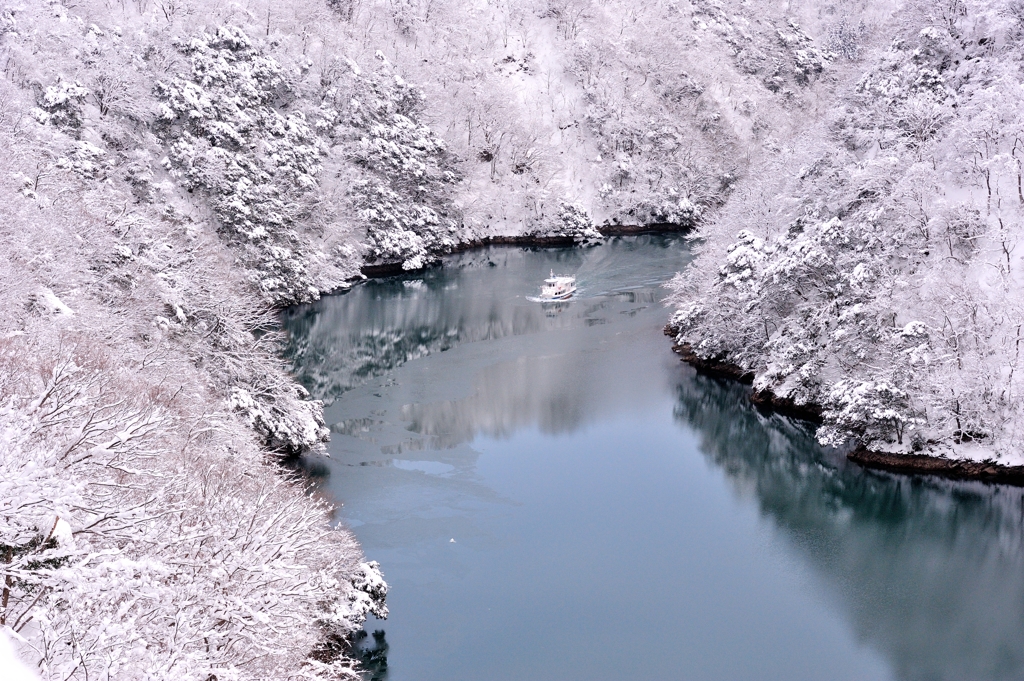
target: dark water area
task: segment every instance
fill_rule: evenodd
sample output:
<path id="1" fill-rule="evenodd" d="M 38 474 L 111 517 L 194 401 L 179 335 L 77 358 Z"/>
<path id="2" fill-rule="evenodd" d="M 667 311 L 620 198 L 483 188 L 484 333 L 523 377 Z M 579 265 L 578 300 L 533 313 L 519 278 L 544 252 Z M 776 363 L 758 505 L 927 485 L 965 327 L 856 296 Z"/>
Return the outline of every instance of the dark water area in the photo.
<path id="1" fill-rule="evenodd" d="M 690 261 L 686 241 L 674 236 L 621 237 L 587 249 L 492 248 L 451 257 L 444 267 L 416 275 L 369 281 L 350 291 L 286 313 L 291 358 L 303 383 L 326 404 L 332 435 L 329 460 L 309 464 L 323 491 L 341 505 L 338 521 L 354 529 L 369 558 L 380 561 L 390 586 L 388 621 L 370 621 L 360 642 L 369 678 L 394 680 L 847 679 L 1024 679 L 1024 498 L 1020 489 L 870 473 L 817 446 L 807 425 L 752 408 L 743 387 L 701 377 L 677 360 L 661 330 L 668 316 L 661 284 Z M 529 300 L 551 269 L 578 276 L 580 293 L 567 303 L 545 305 Z"/>

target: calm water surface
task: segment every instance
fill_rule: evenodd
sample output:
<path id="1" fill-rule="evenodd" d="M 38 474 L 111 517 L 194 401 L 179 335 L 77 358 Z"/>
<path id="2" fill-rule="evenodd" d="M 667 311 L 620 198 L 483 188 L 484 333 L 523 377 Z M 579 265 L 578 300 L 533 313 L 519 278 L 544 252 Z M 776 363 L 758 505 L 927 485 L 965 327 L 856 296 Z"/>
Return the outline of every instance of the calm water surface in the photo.
<path id="1" fill-rule="evenodd" d="M 397 681 L 604 680 L 1020 679 L 1024 677 L 1024 503 L 1020 489 L 905 478 L 867 472 L 818 447 L 803 424 L 752 409 L 740 387 L 699 377 L 676 359 L 660 329 L 668 317 L 661 284 L 690 260 L 683 240 L 645 235 L 578 250 L 496 248 L 457 256 L 425 274 L 372 281 L 285 315 L 295 369 L 314 395 L 327 401 L 331 460 L 309 465 L 322 486 L 340 505 L 339 521 L 355 530 L 369 558 L 380 561 L 391 586 L 389 621 L 368 621 L 362 647 L 369 678 Z M 581 292 L 569 303 L 545 306 L 529 300 L 550 270 L 578 275 Z"/>

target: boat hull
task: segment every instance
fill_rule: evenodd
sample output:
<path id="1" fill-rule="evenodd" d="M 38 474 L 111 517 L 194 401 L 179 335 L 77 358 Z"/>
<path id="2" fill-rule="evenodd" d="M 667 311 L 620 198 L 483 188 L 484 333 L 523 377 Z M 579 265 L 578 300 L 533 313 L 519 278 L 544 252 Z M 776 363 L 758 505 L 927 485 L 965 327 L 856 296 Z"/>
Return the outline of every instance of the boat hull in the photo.
<path id="1" fill-rule="evenodd" d="M 542 302 L 553 301 L 558 301 L 565 300 L 571 297 L 575 293 L 575 289 L 555 296 L 541 296 Z"/>

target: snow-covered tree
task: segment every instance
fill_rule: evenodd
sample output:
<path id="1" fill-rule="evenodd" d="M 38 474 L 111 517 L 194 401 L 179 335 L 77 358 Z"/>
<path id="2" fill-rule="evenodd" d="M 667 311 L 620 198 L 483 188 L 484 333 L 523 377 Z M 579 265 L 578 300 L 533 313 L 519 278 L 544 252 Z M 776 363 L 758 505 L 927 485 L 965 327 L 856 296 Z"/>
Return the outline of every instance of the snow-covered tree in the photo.
<path id="1" fill-rule="evenodd" d="M 869 446 L 884 447 L 895 437 L 896 446 L 904 445 L 904 433 L 920 420 L 913 415 L 907 393 L 886 383 L 846 379 L 833 384 L 825 403 L 825 417 L 827 425 L 819 430 L 818 436 L 821 443 L 839 446 L 852 439 L 862 442 Z"/>
<path id="2" fill-rule="evenodd" d="M 162 102 L 157 126 L 167 141 L 173 174 L 180 174 L 188 191 L 205 190 L 224 229 L 241 240 L 241 248 L 255 261 L 249 266 L 260 272 L 257 285 L 274 301 L 307 300 L 319 293 L 306 268 L 295 225 L 307 215 L 326 149 L 290 88 L 287 75 L 279 63 L 260 49 L 237 27 L 221 26 L 212 34 L 202 33 L 175 45 L 188 60 L 190 70 L 166 82 L 156 82 L 156 92 Z M 285 113 L 285 103 L 293 110 Z"/>
<path id="3" fill-rule="evenodd" d="M 1016 461 L 1020 440 L 1016 360 L 1021 315 L 1017 247 L 1024 204 L 1017 189 L 1019 124 L 1013 113 L 1020 99 L 1020 61 L 1015 46 L 1017 19 L 1001 5 L 961 2 L 953 15 L 930 5 L 907 7 L 894 17 L 892 32 L 871 45 L 866 32 L 847 58 L 845 90 L 820 126 L 807 131 L 765 165 L 704 234 L 697 266 L 673 282 L 679 309 L 672 322 L 678 338 L 701 356 L 732 362 L 756 374 L 755 388 L 795 402 L 824 407 L 821 439 L 834 444 L 851 437 L 872 448 L 898 450 L 913 445 L 933 454 Z M 914 443 L 904 436 L 914 426 Z"/>
<path id="4" fill-rule="evenodd" d="M 382 262 L 400 262 L 405 270 L 419 269 L 435 261 L 439 254 L 449 251 L 458 243 L 461 217 L 451 203 L 451 191 L 459 179 L 454 162 L 445 142 L 428 127 L 418 122 L 423 110 L 423 94 L 392 73 L 387 61 L 378 57 L 383 63 L 375 73 L 357 76 L 352 94 L 349 131 L 337 130 L 336 135 L 347 136 L 356 142 L 350 154 L 354 163 L 366 173 L 365 178 L 351 185 L 354 201 L 367 225 L 371 259 Z"/>
<path id="5" fill-rule="evenodd" d="M 583 241 L 601 238 L 600 234 L 595 228 L 592 220 L 583 207 L 577 203 L 568 202 L 564 200 L 560 202 L 557 218 L 558 222 L 548 230 L 541 232 L 544 236 L 570 237 L 575 241 Z"/>

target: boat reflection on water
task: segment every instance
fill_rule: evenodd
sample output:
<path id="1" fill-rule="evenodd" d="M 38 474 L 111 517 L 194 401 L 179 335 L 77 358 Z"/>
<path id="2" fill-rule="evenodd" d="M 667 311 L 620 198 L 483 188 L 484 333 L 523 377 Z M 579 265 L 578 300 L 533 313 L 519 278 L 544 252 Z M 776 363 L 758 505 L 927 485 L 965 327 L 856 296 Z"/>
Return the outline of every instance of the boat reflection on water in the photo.
<path id="1" fill-rule="evenodd" d="M 562 313 L 570 307 L 571 303 L 567 301 L 543 301 L 541 304 L 543 310 L 546 317 L 555 317 Z"/>
<path id="2" fill-rule="evenodd" d="M 826 578 L 830 596 L 847 614 L 858 637 L 888 658 L 898 679 L 1021 679 L 1024 675 L 1024 491 L 1018 488 L 867 472 L 836 453 L 816 446 L 810 426 L 775 415 L 766 415 L 750 405 L 744 389 L 693 374 L 677 386 L 676 419 L 699 432 L 703 454 L 726 473 L 740 495 L 755 497 L 761 512 L 787 533 L 796 549 Z"/>

